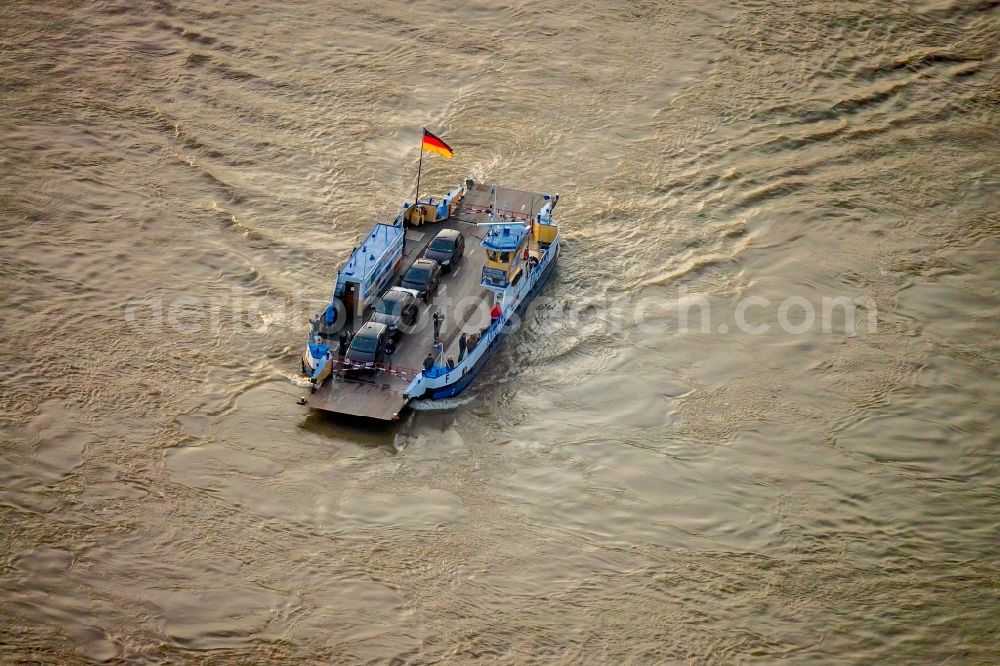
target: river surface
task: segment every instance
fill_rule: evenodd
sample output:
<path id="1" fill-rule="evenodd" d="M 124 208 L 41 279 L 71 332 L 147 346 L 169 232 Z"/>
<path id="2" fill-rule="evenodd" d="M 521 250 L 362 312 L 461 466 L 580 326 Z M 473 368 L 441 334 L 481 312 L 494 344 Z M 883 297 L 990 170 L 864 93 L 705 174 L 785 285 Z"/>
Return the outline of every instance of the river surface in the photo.
<path id="1" fill-rule="evenodd" d="M 1000 8 L 990 0 L 651 2 L 206 2 L 3 2 L 0 11 L 0 661 L 524 663 L 997 663 L 1000 659 L 1000 475 L 998 429 L 1000 234 Z M 422 125 L 451 143 L 456 158 L 425 157 L 421 191 L 443 193 L 467 176 L 559 195 L 564 248 L 558 269 L 535 307 L 471 390 L 445 406 L 421 403 L 397 427 L 369 428 L 306 412 L 298 364 L 310 317 L 328 299 L 335 270 L 361 234 L 412 196 Z"/>

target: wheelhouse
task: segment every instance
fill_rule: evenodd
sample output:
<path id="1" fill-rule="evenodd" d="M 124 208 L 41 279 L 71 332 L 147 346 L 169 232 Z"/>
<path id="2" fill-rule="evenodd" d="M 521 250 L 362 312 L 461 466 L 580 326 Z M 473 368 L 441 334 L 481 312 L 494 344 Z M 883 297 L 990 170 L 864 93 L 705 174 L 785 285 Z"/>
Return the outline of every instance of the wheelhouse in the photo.
<path id="1" fill-rule="evenodd" d="M 502 290 L 518 280 L 524 265 L 524 256 L 527 250 L 530 232 L 529 227 L 519 223 L 493 225 L 481 243 L 486 251 L 487 258 L 482 273 L 482 285 L 489 290 Z"/>

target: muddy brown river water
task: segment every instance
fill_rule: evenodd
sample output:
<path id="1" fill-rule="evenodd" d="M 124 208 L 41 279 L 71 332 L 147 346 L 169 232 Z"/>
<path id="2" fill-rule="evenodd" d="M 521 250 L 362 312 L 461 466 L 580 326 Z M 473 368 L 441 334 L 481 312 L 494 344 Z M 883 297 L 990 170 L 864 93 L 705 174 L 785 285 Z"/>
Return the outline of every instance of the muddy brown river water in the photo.
<path id="1" fill-rule="evenodd" d="M 1000 661 L 998 399 L 1000 8 L 989 0 L 652 2 L 192 2 L 13 2 L 0 8 L 0 662 L 419 663 L 995 663 Z M 425 159 L 422 190 L 443 192 L 466 177 L 559 194 L 564 247 L 559 268 L 534 308 L 471 390 L 446 405 L 422 403 L 397 427 L 371 428 L 303 411 L 297 361 L 312 316 L 328 297 L 337 265 L 377 217 L 393 214 L 412 193 L 421 126 L 447 139 L 457 156 Z"/>

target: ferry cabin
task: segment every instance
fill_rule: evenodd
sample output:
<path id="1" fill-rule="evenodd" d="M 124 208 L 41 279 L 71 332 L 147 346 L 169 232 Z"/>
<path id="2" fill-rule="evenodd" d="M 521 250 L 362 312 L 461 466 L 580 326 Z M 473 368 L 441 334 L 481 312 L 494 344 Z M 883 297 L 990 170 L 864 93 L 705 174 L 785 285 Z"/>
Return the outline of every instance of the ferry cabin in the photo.
<path id="1" fill-rule="evenodd" d="M 334 296 L 342 302 L 349 320 L 362 317 L 368 307 L 373 306 L 395 277 L 400 267 L 403 255 L 405 230 L 401 224 L 377 223 L 363 243 L 353 251 L 351 257 L 338 273 Z"/>
<path id="2" fill-rule="evenodd" d="M 500 224 L 492 227 L 483 240 L 481 245 L 485 248 L 487 260 L 482 270 L 482 286 L 496 293 L 502 293 L 509 285 L 516 284 L 520 278 L 524 268 L 530 234 L 529 227 L 519 223 L 512 224 Z"/>
<path id="3" fill-rule="evenodd" d="M 505 223 L 494 225 L 483 240 L 482 245 L 486 251 L 486 262 L 482 270 L 482 286 L 496 293 L 501 293 L 509 286 L 516 285 L 521 278 L 525 270 L 529 270 L 531 265 L 537 265 L 545 251 L 555 239 L 558 231 L 557 227 L 543 222 L 540 214 L 536 219 L 531 221 L 529 225 L 518 223 Z M 551 222 L 550 216 L 546 221 Z"/>

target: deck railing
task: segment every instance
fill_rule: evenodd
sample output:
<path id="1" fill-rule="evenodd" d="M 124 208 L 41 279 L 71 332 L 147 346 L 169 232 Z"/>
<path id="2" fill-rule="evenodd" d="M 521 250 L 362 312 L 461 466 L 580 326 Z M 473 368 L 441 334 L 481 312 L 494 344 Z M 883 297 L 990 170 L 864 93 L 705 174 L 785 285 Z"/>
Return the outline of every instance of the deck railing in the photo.
<path id="1" fill-rule="evenodd" d="M 312 376 L 314 380 L 325 370 L 328 364 L 333 364 L 329 367 L 332 373 L 341 370 L 368 370 L 401 378 L 407 382 L 419 375 L 421 371 L 402 366 L 388 365 L 381 363 L 352 361 L 342 357 L 334 358 L 330 356 L 318 365 Z"/>

